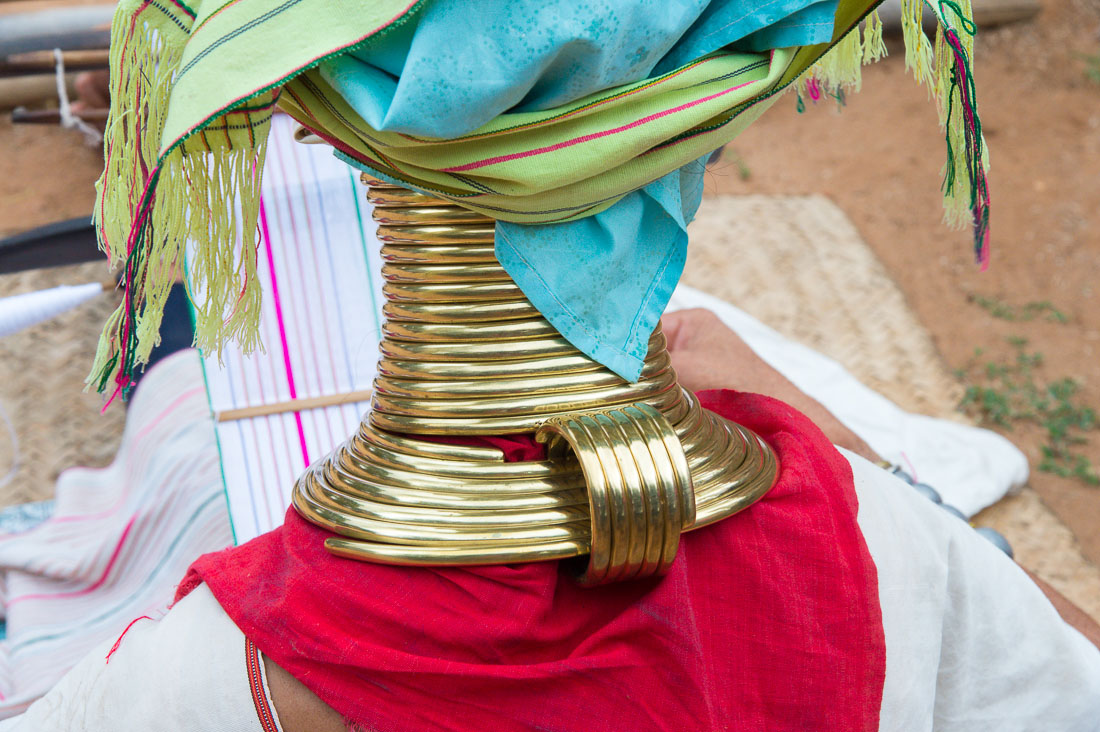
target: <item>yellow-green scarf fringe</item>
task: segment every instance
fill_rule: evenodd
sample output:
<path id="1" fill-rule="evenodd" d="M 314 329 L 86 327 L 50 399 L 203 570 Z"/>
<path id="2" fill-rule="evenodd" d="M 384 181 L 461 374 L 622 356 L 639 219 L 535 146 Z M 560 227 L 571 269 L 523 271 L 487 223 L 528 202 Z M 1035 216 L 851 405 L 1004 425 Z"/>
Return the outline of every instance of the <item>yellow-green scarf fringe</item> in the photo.
<path id="1" fill-rule="evenodd" d="M 976 255 L 984 267 L 986 256 L 987 224 L 979 220 L 989 216 L 976 202 L 968 167 L 979 166 L 980 185 L 984 188 L 984 173 L 988 166 L 988 153 L 980 134 L 980 127 L 972 131 L 978 139 L 970 141 L 967 137 L 967 121 L 959 110 L 966 91 L 960 77 L 969 76 L 969 69 L 960 69 L 954 52 L 947 42 L 945 29 L 950 29 L 959 40 L 967 62 L 973 58 L 974 30 L 971 0 L 955 0 L 951 3 L 928 0 L 901 0 L 901 16 L 906 66 L 920 84 L 925 85 L 936 103 L 940 124 L 945 133 L 949 155 L 944 167 L 944 219 L 953 229 L 973 225 L 976 230 Z M 799 79 L 796 85 L 800 107 L 806 97 L 816 100 L 824 93 L 842 99 L 845 91 L 859 91 L 861 84 L 861 67 L 886 55 L 881 21 L 875 10 L 865 20 L 861 34 L 858 26 L 840 41 Z M 925 34 L 922 24 L 922 14 L 925 7 L 930 8 L 938 20 L 934 41 Z M 967 155 L 976 155 L 978 160 L 968 160 Z"/>
<path id="2" fill-rule="evenodd" d="M 174 282 L 185 279 L 195 313 L 195 346 L 215 354 L 232 338 L 248 353 L 258 348 L 261 290 L 257 275 L 258 223 L 260 180 L 266 149 L 267 121 L 250 127 L 247 141 L 234 140 L 223 115 L 224 135 L 211 131 L 219 120 L 160 157 L 160 132 L 163 128 L 171 84 L 178 67 L 183 43 L 172 37 L 181 32 L 174 25 L 144 18 L 123 4 L 114 17 L 112 37 L 126 41 L 112 44 L 110 124 L 104 137 L 105 169 L 98 183 L 94 218 L 100 243 L 112 266 L 124 268 L 122 303 L 106 322 L 87 385 L 103 392 L 114 378 L 113 394 L 125 393 L 131 385 L 130 375 L 138 364 L 146 363 L 158 340 L 165 304 Z M 203 243 L 188 251 L 189 239 Z"/>

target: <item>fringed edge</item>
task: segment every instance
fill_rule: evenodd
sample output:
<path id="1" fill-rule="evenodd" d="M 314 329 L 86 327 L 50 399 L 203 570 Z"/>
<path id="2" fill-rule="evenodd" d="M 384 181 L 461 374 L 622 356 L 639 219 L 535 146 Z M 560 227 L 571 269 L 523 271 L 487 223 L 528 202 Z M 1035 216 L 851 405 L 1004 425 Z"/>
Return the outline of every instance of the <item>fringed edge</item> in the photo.
<path id="1" fill-rule="evenodd" d="M 173 284 L 183 276 L 188 240 L 203 242 L 191 251 L 187 284 L 195 312 L 195 346 L 220 357 L 224 343 L 232 338 L 246 354 L 258 348 L 261 289 L 257 273 L 260 176 L 266 152 L 266 141 L 259 141 L 254 149 L 224 149 L 206 153 L 185 153 L 182 146 L 170 151 L 152 172 L 136 214 L 126 249 L 123 281 L 125 290 L 122 303 L 106 324 L 90 380 L 102 392 L 114 377 L 116 394 L 128 391 L 135 368 L 148 362 L 151 351 L 159 342 L 159 331 L 166 301 Z"/>
<path id="2" fill-rule="evenodd" d="M 218 150 L 207 155 L 188 155 L 183 157 L 185 178 L 178 185 L 185 190 L 190 186 L 190 238 L 207 244 L 193 249 L 190 264 L 189 285 L 199 297 L 195 298 L 195 344 L 206 353 L 221 356 L 225 343 L 232 340 L 247 354 L 262 348 L 259 335 L 259 324 L 261 313 L 261 289 L 257 271 L 258 264 L 261 173 L 265 164 L 267 138 L 258 134 L 253 148 Z"/>
<path id="3" fill-rule="evenodd" d="M 160 146 L 160 132 L 163 128 L 172 82 L 179 65 L 183 46 L 182 42 L 173 42 L 173 30 L 158 27 L 148 20 L 142 6 L 133 2 L 122 2 L 116 10 L 111 28 L 110 69 L 110 111 L 104 137 L 104 171 L 95 185 L 97 195 L 93 217 L 100 246 L 113 266 L 128 255 L 127 245 L 132 225 L 147 183 L 157 165 Z"/>
<path id="4" fill-rule="evenodd" d="M 976 28 L 970 0 L 902 0 L 902 27 L 906 48 L 906 65 L 918 82 L 928 87 L 937 104 L 941 128 L 945 134 L 947 157 L 943 170 L 944 217 L 949 226 L 961 229 L 969 223 L 973 227 L 975 259 L 983 270 L 988 267 L 990 251 L 989 209 L 990 202 L 986 176 L 988 161 L 977 106 L 972 64 Z M 927 5 L 938 21 L 935 40 L 930 40 L 922 28 L 922 12 Z"/>
<path id="5" fill-rule="evenodd" d="M 986 176 L 988 160 L 977 109 L 972 63 L 976 27 L 972 18 L 971 0 L 901 0 L 901 14 L 906 66 L 936 101 L 940 124 L 945 133 L 947 157 L 943 171 L 944 219 L 951 227 L 961 228 L 968 223 L 973 226 L 975 258 L 984 270 L 989 264 L 989 197 Z M 846 91 L 859 91 L 861 84 L 861 66 L 886 56 L 881 23 L 876 10 L 863 23 L 862 34 L 856 29 L 843 38 L 796 82 L 798 111 L 804 111 L 806 97 L 815 102 L 829 95 L 843 104 Z M 921 23 L 924 6 L 929 7 L 939 23 L 934 41 L 925 34 Z"/>
<path id="6" fill-rule="evenodd" d="M 138 215 L 156 180 L 160 142 L 172 82 L 182 54 L 183 42 L 172 29 L 158 26 L 137 2 L 122 2 L 116 10 L 111 27 L 110 72 L 110 111 L 104 137 L 104 171 L 96 185 L 97 196 L 93 216 L 100 248 L 105 252 L 111 267 L 125 266 L 124 301 L 105 324 L 87 386 L 103 392 L 122 362 L 132 361 L 136 334 L 134 319 L 135 299 L 130 275 L 133 269 L 140 266 L 141 252 L 135 250 Z M 129 387 L 131 369 L 115 375 L 116 393 Z"/>
<path id="7" fill-rule="evenodd" d="M 859 92 L 862 82 L 862 66 L 883 58 L 887 52 L 883 34 L 883 26 L 878 13 L 875 9 L 865 19 L 861 28 L 857 27 L 840 40 L 795 82 L 798 110 L 804 111 L 806 98 L 814 103 L 827 96 L 835 99 L 843 105 L 847 92 Z"/>
<path id="8" fill-rule="evenodd" d="M 159 28 L 142 16 L 142 7 L 124 4 L 116 11 L 112 27 L 111 72 L 111 109 L 104 142 L 105 169 L 98 183 L 94 217 L 99 243 L 113 266 L 123 266 L 123 301 L 106 322 L 86 385 L 102 392 L 115 382 L 109 402 L 132 387 L 134 370 L 146 362 L 159 340 L 159 330 L 170 287 L 183 276 L 188 239 L 204 242 L 194 251 L 187 286 L 196 310 L 196 346 L 220 354 L 223 343 L 233 337 L 247 353 L 259 347 L 260 288 L 257 273 L 257 246 L 237 246 L 243 242 L 257 243 L 260 181 L 266 150 L 266 128 L 254 131 L 250 144 L 189 150 L 182 143 L 161 154 L 160 145 L 170 91 L 186 37 L 173 27 Z"/>

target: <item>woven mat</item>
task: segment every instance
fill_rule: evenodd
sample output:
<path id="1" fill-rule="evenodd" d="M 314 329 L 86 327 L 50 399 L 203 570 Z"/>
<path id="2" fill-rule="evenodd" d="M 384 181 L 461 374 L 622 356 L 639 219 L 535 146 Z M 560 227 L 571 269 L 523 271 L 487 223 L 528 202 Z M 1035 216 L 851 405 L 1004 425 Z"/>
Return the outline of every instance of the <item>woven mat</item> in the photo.
<path id="1" fill-rule="evenodd" d="M 690 229 L 691 241 L 683 282 L 733 303 L 791 339 L 804 343 L 842 363 L 861 381 L 909 411 L 950 419 L 963 419 L 955 410 L 963 391 L 941 359 L 930 338 L 907 305 L 903 296 L 845 214 L 825 197 L 723 196 L 706 199 Z"/>
<path id="2" fill-rule="evenodd" d="M 121 405 L 114 405 L 101 416 L 102 397 L 82 392 L 83 382 L 92 362 L 100 328 L 116 304 L 113 294 L 105 294 L 53 320 L 0 340 L 0 406 L 10 419 L 18 439 L 18 470 L 10 483 L 0 488 L 0 506 L 52 498 L 56 477 L 64 469 L 76 466 L 102 466 L 111 463 L 121 438 L 125 413 Z M 57 286 L 103 281 L 107 267 L 101 262 L 0 276 L 0 297 Z M 0 473 L 6 472 L 12 464 L 14 446 L 4 427 L 0 427 Z"/>
<path id="3" fill-rule="evenodd" d="M 735 304 L 788 337 L 808 345 L 840 362 L 856 377 L 907 410 L 965 422 L 970 421 L 955 409 L 964 391 L 940 357 L 927 330 L 917 320 L 900 291 L 844 212 L 823 196 L 716 196 L 706 198 L 690 230 L 691 241 L 683 282 Z M 1073 533 L 1027 488 L 1020 495 L 1008 497 L 975 517 L 975 524 L 994 527 L 1010 540 L 1018 560 L 1100 621 L 1100 569 L 1083 557 Z"/>

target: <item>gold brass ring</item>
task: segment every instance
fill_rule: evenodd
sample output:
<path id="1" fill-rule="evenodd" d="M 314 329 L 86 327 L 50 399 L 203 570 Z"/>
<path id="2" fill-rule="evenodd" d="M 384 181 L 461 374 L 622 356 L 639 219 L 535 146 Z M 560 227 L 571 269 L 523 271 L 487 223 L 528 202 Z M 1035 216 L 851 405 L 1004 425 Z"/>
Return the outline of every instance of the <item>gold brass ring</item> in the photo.
<path id="1" fill-rule="evenodd" d="M 389 564 L 455 566 L 541 561 L 585 557 L 578 581 L 591 585 L 664 574 L 674 561 L 682 534 L 745 509 L 769 490 L 779 471 L 773 451 L 753 433 L 702 409 L 696 399 L 678 385 L 659 325 L 652 334 L 640 380 L 629 383 L 579 352 L 539 313 L 495 258 L 495 221 L 443 200 L 364 177 L 382 245 L 385 315 L 372 407 L 356 434 L 332 454 L 307 470 L 294 487 L 293 504 L 302 517 L 335 533 L 324 545 L 336 555 Z M 439 439 L 532 433 L 547 446 L 547 459 L 505 463 L 503 451 L 490 445 Z"/>
<path id="2" fill-rule="evenodd" d="M 536 439 L 548 444 L 551 455 L 561 460 L 571 452 L 581 467 L 586 482 L 591 526 L 589 561 L 579 580 L 586 585 L 658 575 L 667 571 L 675 556 L 681 532 L 688 526 L 682 506 L 689 505 L 688 514 L 694 514 L 694 497 L 691 474 L 672 427 L 660 412 L 644 403 L 620 409 L 548 419 L 536 434 Z"/>

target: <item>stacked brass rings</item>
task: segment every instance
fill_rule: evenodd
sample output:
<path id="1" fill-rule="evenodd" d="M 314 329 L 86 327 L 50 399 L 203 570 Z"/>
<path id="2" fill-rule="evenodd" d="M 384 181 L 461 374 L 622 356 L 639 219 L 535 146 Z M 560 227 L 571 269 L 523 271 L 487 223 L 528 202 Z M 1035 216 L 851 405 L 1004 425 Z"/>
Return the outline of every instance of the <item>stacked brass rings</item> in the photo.
<path id="1" fill-rule="evenodd" d="M 422 435 L 492 435 L 534 432 L 542 421 L 551 417 L 650 400 L 664 410 L 683 404 L 659 329 L 651 338 L 651 353 L 639 382 L 631 385 L 575 350 L 530 303 L 494 257 L 494 220 L 403 189 L 376 184 L 370 190 L 382 251 L 386 319 L 370 423 L 383 430 Z"/>
<path id="2" fill-rule="evenodd" d="M 665 573 L 675 559 L 681 532 L 695 523 L 696 506 L 691 474 L 681 443 L 667 420 L 653 407 L 641 403 L 619 410 L 609 410 L 547 420 L 535 435 L 540 442 L 547 442 L 550 459 L 574 455 L 583 472 L 587 488 L 591 526 L 589 560 L 580 580 L 586 586 Z"/>
<path id="3" fill-rule="evenodd" d="M 580 581 L 594 584 L 664 573 L 676 555 L 680 532 L 716 521 L 750 505 L 771 487 L 778 469 L 771 449 L 752 433 L 700 408 L 693 396 L 678 385 L 659 326 L 652 336 L 641 379 L 632 385 L 580 353 L 540 315 L 494 258 L 494 221 L 449 203 L 377 181 L 367 181 L 382 250 L 386 318 L 372 409 L 357 433 L 329 457 L 310 467 L 294 487 L 293 504 L 304 517 L 340 535 L 325 541 L 332 553 L 377 562 L 407 565 L 472 565 L 535 561 L 590 555 Z M 536 433 L 548 446 L 548 460 L 506 464 L 496 448 L 439 438 Z"/>

